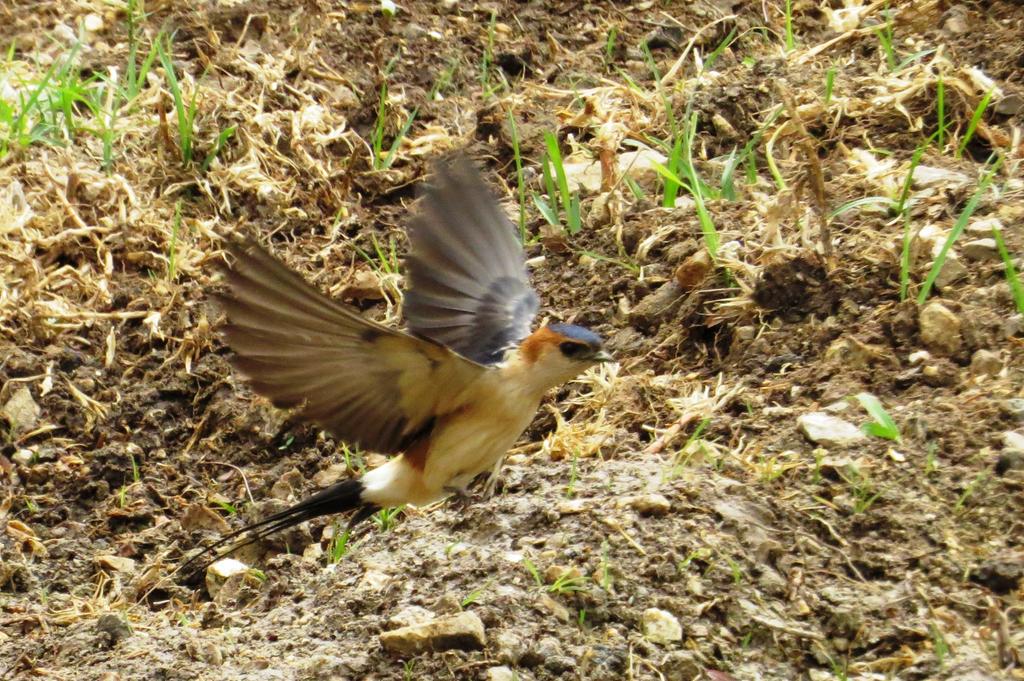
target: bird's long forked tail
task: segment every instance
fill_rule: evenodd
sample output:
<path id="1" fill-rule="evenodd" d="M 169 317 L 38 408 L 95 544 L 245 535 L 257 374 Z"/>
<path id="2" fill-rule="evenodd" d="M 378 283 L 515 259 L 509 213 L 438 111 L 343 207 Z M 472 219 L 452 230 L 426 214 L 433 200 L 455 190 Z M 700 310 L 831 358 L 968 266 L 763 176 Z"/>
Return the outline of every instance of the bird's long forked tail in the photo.
<path id="1" fill-rule="evenodd" d="M 206 546 L 180 566 L 175 571 L 190 576 L 217 560 L 233 552 L 281 531 L 317 517 L 355 511 L 347 524 L 349 529 L 378 510 L 377 506 L 364 502 L 361 496 L 364 486 L 360 479 L 350 479 L 335 484 L 287 508 L 264 519 L 231 532 L 218 540 Z M 228 544 L 226 549 L 218 550 Z"/>

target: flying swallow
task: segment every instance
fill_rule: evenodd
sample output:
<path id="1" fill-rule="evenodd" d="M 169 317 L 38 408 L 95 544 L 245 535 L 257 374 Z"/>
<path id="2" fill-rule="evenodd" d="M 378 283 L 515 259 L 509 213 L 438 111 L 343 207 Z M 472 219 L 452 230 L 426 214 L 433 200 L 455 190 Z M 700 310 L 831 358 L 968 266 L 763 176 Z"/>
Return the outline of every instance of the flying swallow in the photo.
<path id="1" fill-rule="evenodd" d="M 597 364 L 611 360 L 599 335 L 576 325 L 550 324 L 531 331 L 539 300 L 528 281 L 524 253 L 512 225 L 468 159 L 439 164 L 408 230 L 410 252 L 405 262 L 404 332 L 366 319 L 351 308 L 325 296 L 252 241 L 227 244 L 232 263 L 225 269 L 227 293 L 217 296 L 228 317 L 222 333 L 233 354 L 232 363 L 257 392 L 278 407 L 295 409 L 299 418 L 314 423 L 341 440 L 366 450 L 393 455 L 386 463 L 356 478 L 341 481 L 281 511 L 224 537 L 187 562 L 191 562 L 243 534 L 225 553 L 318 516 L 353 512 L 349 527 L 383 507 L 430 504 L 466 487 L 479 474 L 493 470 L 532 421 L 544 394 Z"/>

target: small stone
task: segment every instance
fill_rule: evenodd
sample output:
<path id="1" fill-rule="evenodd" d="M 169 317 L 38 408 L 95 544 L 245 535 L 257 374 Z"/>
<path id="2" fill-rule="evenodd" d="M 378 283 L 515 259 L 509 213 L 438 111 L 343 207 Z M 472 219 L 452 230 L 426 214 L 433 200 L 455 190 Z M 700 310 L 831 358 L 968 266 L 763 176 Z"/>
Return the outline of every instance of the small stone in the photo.
<path id="1" fill-rule="evenodd" d="M 181 525 L 183 529 L 190 532 L 199 529 L 211 530 L 217 532 L 224 532 L 229 531 L 230 527 L 226 520 L 220 515 L 207 506 L 199 503 L 194 503 L 187 507 L 180 521 Z"/>
<path id="2" fill-rule="evenodd" d="M 541 594 L 538 599 L 538 607 L 542 610 L 550 614 L 563 623 L 569 622 L 571 615 L 568 609 L 563 605 L 551 597 L 547 594 Z"/>
<path id="3" fill-rule="evenodd" d="M 372 302 L 384 299 L 383 283 L 381 277 L 368 267 L 357 271 L 350 281 L 342 290 L 340 294 L 341 298 L 348 301 Z"/>
<path id="4" fill-rule="evenodd" d="M 570 567 L 559 565 L 551 565 L 544 571 L 544 578 L 547 584 L 553 584 L 560 580 L 567 581 L 572 581 L 579 580 L 582 576 L 580 570 L 574 566 Z"/>
<path id="5" fill-rule="evenodd" d="M 843 447 L 863 441 L 866 437 L 861 430 L 849 422 L 824 412 L 813 412 L 798 417 L 798 427 L 809 441 L 828 447 Z"/>
<path id="6" fill-rule="evenodd" d="M 1020 314 L 1015 314 L 1006 318 L 1006 319 L 1003 323 L 1001 330 L 1002 337 L 1005 339 L 1012 338 L 1020 335 L 1022 328 L 1024 328 L 1024 315 Z"/>
<path id="7" fill-rule="evenodd" d="M 358 583 L 357 588 L 373 591 L 381 591 L 387 587 L 392 581 L 392 577 L 389 573 L 373 568 L 368 568 Z"/>
<path id="8" fill-rule="evenodd" d="M 473 612 L 463 612 L 456 615 L 436 619 L 422 624 L 409 626 L 382 633 L 379 638 L 382 646 L 390 652 L 405 655 L 413 655 L 428 651 L 463 650 L 478 650 L 483 648 L 486 642 L 484 626 L 479 617 Z"/>
<path id="9" fill-rule="evenodd" d="M 126 574 L 131 574 L 135 572 L 136 568 L 136 561 L 131 558 L 113 555 L 98 555 L 94 560 L 99 567 Z"/>
<path id="10" fill-rule="evenodd" d="M 1001 409 L 1003 413 L 1012 418 L 1018 420 L 1024 420 L 1024 399 L 1020 398 L 1011 398 L 1004 401 L 1001 405 Z"/>
<path id="11" fill-rule="evenodd" d="M 1024 470 L 1024 451 L 1016 450 L 1003 450 L 999 455 L 994 466 L 994 471 L 1001 477 L 1010 471 Z"/>
<path id="12" fill-rule="evenodd" d="M 0 416 L 9 423 L 12 434 L 16 435 L 33 430 L 37 425 L 41 412 L 40 408 L 33 398 L 30 389 L 23 385 L 14 391 L 11 396 L 0 409 Z"/>
<path id="13" fill-rule="evenodd" d="M 186 644 L 186 651 L 190 656 L 194 660 L 202 662 L 212 666 L 219 666 L 223 664 L 224 659 L 223 652 L 219 646 L 212 641 L 203 639 L 196 639 Z"/>
<path id="14" fill-rule="evenodd" d="M 660 644 L 668 644 L 682 640 L 682 627 L 677 618 L 670 612 L 657 608 L 649 608 L 644 611 L 642 618 L 644 636 L 649 641 Z"/>
<path id="15" fill-rule="evenodd" d="M 562 515 L 571 515 L 583 513 L 589 508 L 585 499 L 577 498 L 566 500 L 559 503 L 558 508 L 558 512 Z"/>
<path id="16" fill-rule="evenodd" d="M 666 654 L 661 664 L 661 670 L 667 679 L 696 679 L 704 677 L 705 668 L 697 652 L 688 650 L 675 650 Z"/>
<path id="17" fill-rule="evenodd" d="M 943 168 L 919 165 L 914 169 L 913 178 L 914 185 L 919 188 L 929 188 L 933 187 L 947 189 L 954 189 L 967 186 L 971 181 L 969 177 L 962 173 Z"/>
<path id="18" fill-rule="evenodd" d="M 1000 257 L 995 239 L 989 238 L 982 238 L 967 242 L 963 246 L 961 251 L 966 258 L 970 260 L 977 261 L 998 260 Z"/>
<path id="19" fill-rule="evenodd" d="M 933 301 L 923 308 L 919 316 L 919 323 L 921 338 L 925 346 L 933 352 L 952 354 L 958 351 L 962 347 L 961 323 L 958 316 L 940 302 Z"/>
<path id="20" fill-rule="evenodd" d="M 282 501 L 286 501 L 296 495 L 300 494 L 303 487 L 304 477 L 301 472 L 294 468 L 277 479 L 272 486 L 270 493 L 271 497 Z"/>
<path id="21" fill-rule="evenodd" d="M 673 276 L 683 291 L 691 291 L 702 284 L 711 270 L 713 264 L 710 256 L 706 249 L 701 249 L 691 255 L 681 264 L 676 269 Z"/>
<path id="22" fill-rule="evenodd" d="M 537 645 L 529 650 L 524 656 L 521 662 L 524 666 L 533 667 L 546 664 L 549 659 L 561 657 L 563 652 L 557 638 L 548 636 L 540 639 Z"/>
<path id="23" fill-rule="evenodd" d="M 629 315 L 629 319 L 632 324 L 641 328 L 655 327 L 664 319 L 671 316 L 676 309 L 682 304 L 685 292 L 675 280 L 670 280 L 653 292 L 644 297 L 634 306 Z"/>
<path id="24" fill-rule="evenodd" d="M 924 350 L 918 350 L 908 355 L 908 362 L 912 365 L 928 362 L 932 359 L 932 355 L 928 352 Z"/>
<path id="25" fill-rule="evenodd" d="M 968 272 L 967 268 L 960 260 L 958 255 L 953 251 L 949 251 L 935 280 L 935 287 L 941 291 L 946 290 L 953 285 L 963 280 L 967 276 Z"/>
<path id="26" fill-rule="evenodd" d="M 1024 434 L 1014 431 L 1005 431 L 1002 437 L 1003 448 L 1007 450 L 1018 451 L 1024 452 Z"/>
<path id="27" fill-rule="evenodd" d="M 20 466 L 25 467 L 31 465 L 35 457 L 35 453 L 31 450 L 26 448 L 22 448 L 17 450 L 11 457 L 12 462 Z"/>
<path id="28" fill-rule="evenodd" d="M 668 513 L 671 509 L 671 503 L 664 495 L 658 494 L 646 494 L 628 498 L 627 501 L 629 507 L 643 515 L 663 515 Z"/>
<path id="29" fill-rule="evenodd" d="M 408 40 L 415 40 L 427 35 L 429 32 L 426 28 L 413 22 L 403 23 L 403 24 L 399 30 L 402 36 Z"/>
<path id="30" fill-rule="evenodd" d="M 130 627 L 126 622 L 116 615 L 112 613 L 107 613 L 99 617 L 95 625 L 96 630 L 102 635 L 106 637 L 110 645 L 114 645 L 131 635 L 132 631 Z"/>
<path id="31" fill-rule="evenodd" d="M 412 605 L 404 608 L 389 618 L 387 622 L 388 629 L 394 629 L 422 624 L 435 619 L 436 615 L 431 611 L 419 606 Z"/>
<path id="32" fill-rule="evenodd" d="M 925 384 L 934 387 L 948 387 L 956 384 L 960 379 L 960 372 L 958 367 L 949 361 L 941 361 L 924 366 L 921 371 L 921 376 Z"/>
<path id="33" fill-rule="evenodd" d="M 998 594 L 1007 594 L 1015 591 L 1024 579 L 1024 552 L 1016 554 L 1010 553 L 986 560 L 973 570 L 970 577 L 971 581 L 984 585 Z"/>
<path id="34" fill-rule="evenodd" d="M 330 94 L 333 106 L 338 109 L 353 108 L 358 106 L 360 102 L 358 97 L 353 90 L 343 84 L 336 84 Z"/>
<path id="35" fill-rule="evenodd" d="M 825 356 L 827 360 L 839 362 L 848 368 L 864 368 L 880 358 L 885 357 L 885 352 L 874 346 L 862 342 L 852 337 L 835 339 L 825 351 Z"/>
<path id="36" fill-rule="evenodd" d="M 493 643 L 493 648 L 497 660 L 503 664 L 515 666 L 519 665 L 522 658 L 526 651 L 526 647 L 521 638 L 511 631 L 499 631 L 494 638 Z"/>
<path id="37" fill-rule="evenodd" d="M 757 327 L 750 325 L 746 325 L 742 326 L 739 326 L 734 329 L 734 336 L 738 339 L 746 342 L 753 341 L 757 335 Z"/>
<path id="38" fill-rule="evenodd" d="M 502 665 L 487 669 L 485 673 L 485 681 L 515 681 L 517 677 L 510 667 Z"/>
<path id="39" fill-rule="evenodd" d="M 576 661 L 573 657 L 562 655 L 553 655 L 544 660 L 544 669 L 555 675 L 560 676 L 576 666 Z"/>
<path id="40" fill-rule="evenodd" d="M 998 354 L 984 349 L 979 349 L 973 354 L 970 367 L 971 373 L 977 376 L 996 376 L 1003 370 L 1003 362 Z"/>
<path id="41" fill-rule="evenodd" d="M 949 17 L 943 24 L 943 29 L 948 33 L 956 35 L 961 35 L 965 33 L 970 29 L 966 18 L 963 13 L 956 13 Z"/>
<path id="42" fill-rule="evenodd" d="M 348 476 L 348 466 L 342 463 L 332 465 L 327 468 L 316 473 L 312 479 L 313 483 L 319 488 L 323 489 L 339 481 Z"/>
<path id="43" fill-rule="evenodd" d="M 236 559 L 232 558 L 222 558 L 209 565 L 206 571 L 206 581 L 207 591 L 214 600 L 228 579 L 235 575 L 245 573 L 250 569 L 247 565 Z"/>
<path id="44" fill-rule="evenodd" d="M 1004 97 L 995 103 L 994 109 L 997 114 L 1009 116 L 1014 116 L 1024 111 L 1024 96 L 1019 93 L 1012 93 Z"/>
<path id="45" fill-rule="evenodd" d="M 967 226 L 965 231 L 971 234 L 975 234 L 981 237 L 991 237 L 994 230 L 1003 233 L 1003 223 L 999 218 L 994 217 L 973 218 Z"/>
<path id="46" fill-rule="evenodd" d="M 87 32 L 94 33 L 103 29 L 104 25 L 103 19 L 99 14 L 91 13 L 85 16 L 83 22 L 83 26 Z"/>
<path id="47" fill-rule="evenodd" d="M 445 593 L 436 600 L 433 605 L 434 609 L 439 613 L 444 614 L 456 614 L 462 612 L 462 603 L 460 598 L 453 593 Z"/>

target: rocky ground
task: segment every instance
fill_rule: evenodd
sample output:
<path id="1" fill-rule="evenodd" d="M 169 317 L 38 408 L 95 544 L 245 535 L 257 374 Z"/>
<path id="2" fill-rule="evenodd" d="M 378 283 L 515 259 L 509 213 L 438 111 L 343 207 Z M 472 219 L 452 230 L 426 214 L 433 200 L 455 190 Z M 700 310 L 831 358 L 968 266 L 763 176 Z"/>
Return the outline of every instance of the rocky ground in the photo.
<path id="1" fill-rule="evenodd" d="M 1024 122 L 1024 9 L 1019 2 L 694 2 L 576 3 L 459 2 L 337 3 L 320 0 L 189 1 L 17 0 L 0 12 L 0 235 L 0 678 L 113 679 L 708 679 L 1024 679 L 1024 345 L 1022 129 Z M 232 371 L 216 331 L 221 315 L 212 298 L 225 235 L 252 234 L 323 290 L 386 323 L 401 324 L 403 225 L 432 160 L 456 149 L 475 158 L 522 232 L 546 319 L 582 323 L 602 333 L 619 361 L 553 393 L 509 457 L 493 496 L 380 513 L 345 542 L 333 520 L 316 521 L 241 554 L 242 570 L 190 581 L 172 571 L 196 546 L 381 461 L 271 408 Z M 579 199 L 579 226 L 542 175 L 554 146 L 562 158 L 567 192 Z"/>

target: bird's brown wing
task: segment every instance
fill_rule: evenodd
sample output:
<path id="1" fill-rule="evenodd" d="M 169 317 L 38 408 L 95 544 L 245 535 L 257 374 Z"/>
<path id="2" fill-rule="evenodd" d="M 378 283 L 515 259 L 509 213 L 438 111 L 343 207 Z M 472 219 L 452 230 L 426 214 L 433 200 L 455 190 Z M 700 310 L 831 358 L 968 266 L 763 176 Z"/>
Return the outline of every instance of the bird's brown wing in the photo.
<path id="1" fill-rule="evenodd" d="M 513 227 L 471 163 L 463 157 L 457 157 L 450 162 L 438 165 L 409 230 L 411 252 L 405 261 L 408 287 L 402 307 L 409 330 L 416 335 L 432 339 L 481 364 L 492 364 L 501 360 L 506 350 L 527 336 L 538 305 L 538 298 L 530 286 L 524 264 L 524 252 Z"/>
<path id="2" fill-rule="evenodd" d="M 231 243 L 226 247 L 234 260 L 224 273 L 229 291 L 218 297 L 229 318 L 222 332 L 235 354 L 232 362 L 249 379 L 255 391 L 271 400 L 276 407 L 298 408 L 300 417 L 316 423 L 339 438 L 374 452 L 398 453 L 431 426 L 433 417 L 459 408 L 469 385 L 488 369 L 430 341 L 409 336 L 366 319 L 344 305 L 327 298 L 255 243 Z"/>

